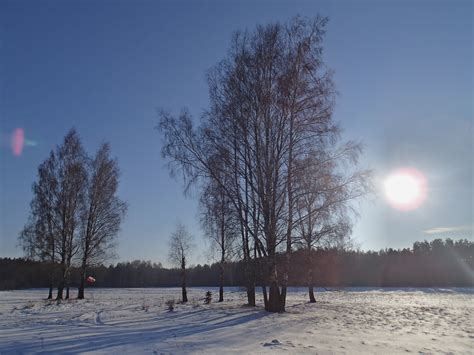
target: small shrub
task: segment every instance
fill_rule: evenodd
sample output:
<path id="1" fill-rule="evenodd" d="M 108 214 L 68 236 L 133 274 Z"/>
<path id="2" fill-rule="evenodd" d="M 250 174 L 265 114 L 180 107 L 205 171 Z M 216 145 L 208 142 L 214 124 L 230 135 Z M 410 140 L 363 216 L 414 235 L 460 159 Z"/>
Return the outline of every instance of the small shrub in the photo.
<path id="1" fill-rule="evenodd" d="M 166 301 L 165 304 L 168 311 L 168 312 L 172 312 L 174 309 L 175 304 L 175 300 L 174 299 L 170 299 Z"/>
<path id="2" fill-rule="evenodd" d="M 210 304 L 212 300 L 212 295 L 211 291 L 207 291 L 205 295 L 204 302 L 206 304 Z"/>

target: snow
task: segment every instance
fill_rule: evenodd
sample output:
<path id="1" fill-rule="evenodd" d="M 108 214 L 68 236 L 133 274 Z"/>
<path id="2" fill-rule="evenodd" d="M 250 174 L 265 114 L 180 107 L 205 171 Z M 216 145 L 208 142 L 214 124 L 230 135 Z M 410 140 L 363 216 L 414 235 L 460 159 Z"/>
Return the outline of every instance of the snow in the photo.
<path id="1" fill-rule="evenodd" d="M 261 306 L 254 308 L 245 306 L 245 293 L 236 288 L 226 290 L 224 303 L 203 304 L 205 291 L 211 290 L 215 299 L 218 293 L 216 288 L 190 288 L 187 293 L 190 300 L 186 305 L 176 303 L 174 311 L 168 312 L 165 302 L 170 299 L 179 300 L 180 289 L 166 288 L 142 289 L 86 289 L 86 300 L 74 300 L 59 302 L 43 300 L 47 290 L 0 291 L 0 353 L 95 353 L 99 354 L 122 353 L 179 354 L 184 353 L 211 354 L 234 353 L 295 353 L 300 354 L 353 353 L 473 353 L 474 335 L 474 289 L 350 289 L 326 291 L 318 288 L 316 304 L 308 304 L 305 288 L 291 289 L 288 296 L 286 314 L 272 314 L 265 312 Z M 259 294 L 259 305 L 263 303 Z"/>

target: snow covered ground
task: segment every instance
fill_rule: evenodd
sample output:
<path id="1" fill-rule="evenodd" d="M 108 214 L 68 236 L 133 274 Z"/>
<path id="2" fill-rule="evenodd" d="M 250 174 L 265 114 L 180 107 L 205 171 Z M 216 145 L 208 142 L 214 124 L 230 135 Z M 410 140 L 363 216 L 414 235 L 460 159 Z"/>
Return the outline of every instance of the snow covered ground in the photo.
<path id="1" fill-rule="evenodd" d="M 290 353 L 294 354 L 357 353 L 474 353 L 474 289 L 347 289 L 343 291 L 317 291 L 317 304 L 308 304 L 305 289 L 292 289 L 288 297 L 287 312 L 283 314 L 269 314 L 260 307 L 254 308 L 245 307 L 245 294 L 237 289 L 226 290 L 226 302 L 203 305 L 204 292 L 209 289 L 217 296 L 216 288 L 189 288 L 190 303 L 183 305 L 177 304 L 173 312 L 167 312 L 165 302 L 169 299 L 179 299 L 180 290 L 167 288 L 143 289 L 99 289 L 87 290 L 86 299 L 65 301 L 59 304 L 43 300 L 47 290 L 0 291 L 0 353 L 69 353 L 90 352 L 107 354 L 124 353 L 178 354 L 183 353 L 213 354 L 232 353 Z"/>

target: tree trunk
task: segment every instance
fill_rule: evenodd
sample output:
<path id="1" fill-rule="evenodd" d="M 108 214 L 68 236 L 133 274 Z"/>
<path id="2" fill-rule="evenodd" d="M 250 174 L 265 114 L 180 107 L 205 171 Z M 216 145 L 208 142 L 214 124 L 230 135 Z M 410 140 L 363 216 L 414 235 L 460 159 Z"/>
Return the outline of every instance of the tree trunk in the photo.
<path id="1" fill-rule="evenodd" d="M 282 301 L 280 290 L 278 284 L 276 259 L 274 255 L 271 263 L 269 287 L 269 296 L 267 305 L 265 309 L 270 312 L 285 312 L 285 307 Z"/>
<path id="2" fill-rule="evenodd" d="M 316 300 L 314 294 L 313 286 L 312 284 L 308 286 L 309 295 L 310 303 L 316 303 Z"/>
<path id="3" fill-rule="evenodd" d="M 64 262 L 64 260 L 61 265 L 61 271 L 60 280 L 58 286 L 58 290 L 56 300 L 62 300 L 63 298 L 63 293 L 65 285 L 65 271 L 66 273 Z"/>
<path id="4" fill-rule="evenodd" d="M 184 303 L 188 302 L 187 293 L 185 284 L 183 284 L 182 287 L 182 302 Z"/>
<path id="5" fill-rule="evenodd" d="M 182 257 L 182 265 L 181 263 L 182 271 L 182 302 L 184 303 L 188 302 L 186 287 L 186 283 L 185 264 L 185 257 Z"/>
<path id="6" fill-rule="evenodd" d="M 61 280 L 58 286 L 58 290 L 56 300 L 62 300 L 63 298 L 63 296 L 64 282 L 62 281 Z"/>
<path id="7" fill-rule="evenodd" d="M 247 297 L 248 301 L 248 305 L 254 307 L 256 306 L 255 285 L 255 276 L 253 268 L 250 261 L 248 259 L 245 263 L 246 285 Z"/>
<path id="8" fill-rule="evenodd" d="M 264 306 L 266 310 L 268 306 L 268 298 L 267 289 L 265 283 L 265 281 L 262 286 L 262 290 L 264 301 Z"/>
<path id="9" fill-rule="evenodd" d="M 66 274 L 66 298 L 65 298 L 66 300 L 69 299 L 70 295 L 70 273 L 69 268 L 68 266 L 68 270 Z"/>
<path id="10" fill-rule="evenodd" d="M 282 310 L 282 313 L 285 309 L 286 303 L 287 288 L 288 284 L 289 273 L 291 253 L 291 246 L 290 249 L 286 251 L 285 261 L 283 269 L 283 277 L 281 290 L 280 297 L 280 306 Z M 287 238 L 290 238 L 290 246 L 291 244 L 291 237 L 287 236 Z"/>
<path id="11" fill-rule="evenodd" d="M 219 301 L 217 302 L 223 302 L 224 300 L 224 266 L 222 261 L 220 264 L 220 268 L 219 285 Z"/>
<path id="12" fill-rule="evenodd" d="M 86 276 L 85 268 L 83 267 L 80 273 L 80 284 L 78 290 L 78 299 L 84 299 L 85 280 L 85 274 Z"/>
<path id="13" fill-rule="evenodd" d="M 69 299 L 70 295 L 70 276 L 71 258 L 72 260 L 71 252 L 73 251 L 69 251 L 69 255 L 70 254 L 67 260 L 66 271 L 65 275 L 66 289 L 66 299 Z"/>
<path id="14" fill-rule="evenodd" d="M 51 262 L 50 271 L 50 282 L 48 298 L 50 301 L 53 297 L 53 289 L 54 281 L 55 269 L 55 265 L 54 252 L 53 255 Z"/>
<path id="15" fill-rule="evenodd" d="M 269 312 L 283 312 L 286 310 L 285 309 L 281 301 L 281 296 L 278 284 L 275 282 L 271 282 L 270 285 L 269 296 L 267 306 L 265 309 Z"/>
<path id="16" fill-rule="evenodd" d="M 78 299 L 84 299 L 85 280 L 86 274 L 86 261 L 87 260 L 83 259 L 81 267 L 80 276 L 80 285 L 78 291 Z"/>
<path id="17" fill-rule="evenodd" d="M 283 267 L 283 274 L 281 291 L 280 296 L 280 304 L 281 312 L 285 311 L 286 299 L 288 282 L 289 274 L 290 263 L 291 253 L 291 236 L 287 236 L 289 243 L 290 247 L 288 248 L 287 246 L 287 251 L 285 257 L 285 261 Z"/>
<path id="18" fill-rule="evenodd" d="M 222 285 L 219 288 L 219 298 L 218 302 L 223 302 L 224 300 L 224 289 Z"/>
<path id="19" fill-rule="evenodd" d="M 248 285 L 246 289 L 247 289 L 247 292 L 248 306 L 255 307 L 256 305 L 255 286 L 253 285 Z"/>
<path id="20" fill-rule="evenodd" d="M 253 264 L 249 257 L 244 261 L 245 265 L 244 266 L 245 270 L 244 271 L 245 275 L 246 289 L 247 294 L 248 306 L 254 307 L 256 306 L 255 285 L 255 269 Z"/>
<path id="21" fill-rule="evenodd" d="M 293 218 L 293 195 L 292 178 L 293 174 L 292 170 L 293 162 L 293 122 L 293 116 L 290 121 L 290 142 L 288 160 L 287 195 L 288 193 L 288 222 L 286 240 L 286 250 L 285 261 L 283 271 L 283 280 L 281 293 L 280 298 L 280 306 L 284 312 L 286 303 L 286 299 L 289 275 L 291 264 L 292 240 Z"/>
<path id="22" fill-rule="evenodd" d="M 310 303 L 316 303 L 316 301 L 313 288 L 314 288 L 313 271 L 313 267 L 311 249 L 307 249 L 308 253 L 307 264 L 308 267 L 307 272 L 307 278 L 309 297 Z"/>
<path id="23" fill-rule="evenodd" d="M 84 290 L 85 286 L 84 277 L 81 276 L 80 285 L 78 291 L 78 299 L 84 299 Z"/>
<path id="24" fill-rule="evenodd" d="M 283 309 L 282 312 L 285 311 L 286 301 L 287 290 L 287 286 L 286 284 L 282 286 L 280 296 L 280 307 Z"/>

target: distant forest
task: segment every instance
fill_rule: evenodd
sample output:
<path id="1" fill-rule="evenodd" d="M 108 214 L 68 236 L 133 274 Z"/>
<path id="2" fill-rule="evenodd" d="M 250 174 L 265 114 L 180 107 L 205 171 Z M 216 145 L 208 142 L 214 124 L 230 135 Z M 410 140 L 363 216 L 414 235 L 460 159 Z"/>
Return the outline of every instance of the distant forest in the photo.
<path id="1" fill-rule="evenodd" d="M 316 287 L 354 287 L 358 286 L 375 287 L 474 287 L 474 242 L 464 239 L 455 241 L 436 239 L 430 242 L 415 242 L 411 249 L 386 249 L 379 252 L 320 248 L 312 251 L 313 269 Z M 136 260 L 131 262 L 121 262 L 114 265 L 91 268 L 88 273 L 97 279 L 94 287 L 180 287 L 180 269 L 165 269 L 160 263 Z M 0 290 L 49 287 L 49 267 L 47 263 L 20 258 L 1 258 L 0 263 Z M 219 263 L 199 265 L 189 268 L 187 276 L 189 286 L 219 286 Z M 306 286 L 305 276 L 308 267 L 307 260 L 307 250 L 297 250 L 291 254 L 291 265 L 289 282 L 290 286 Z M 225 264 L 226 270 L 224 282 L 225 286 L 241 286 L 245 285 L 244 274 L 244 266 L 242 262 L 229 262 Z M 80 281 L 79 268 L 73 268 L 71 276 L 71 286 L 77 287 Z M 255 270 L 260 270 L 264 259 L 256 259 L 254 263 Z M 257 285 L 262 285 L 262 279 L 257 272 Z M 278 260 L 282 263 L 285 255 L 281 254 Z"/>

